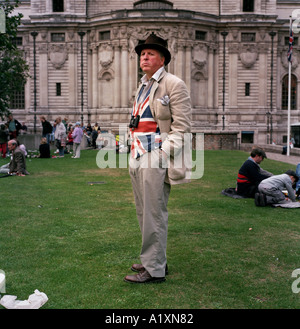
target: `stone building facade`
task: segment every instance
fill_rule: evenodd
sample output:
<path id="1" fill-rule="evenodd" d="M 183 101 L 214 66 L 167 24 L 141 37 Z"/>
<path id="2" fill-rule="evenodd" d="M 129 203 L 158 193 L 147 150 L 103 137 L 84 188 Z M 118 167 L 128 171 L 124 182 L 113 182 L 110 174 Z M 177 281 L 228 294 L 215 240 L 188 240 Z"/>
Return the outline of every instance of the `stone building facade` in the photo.
<path id="1" fill-rule="evenodd" d="M 16 10 L 24 15 L 17 40 L 30 66 L 31 77 L 24 88 L 24 95 L 17 95 L 12 108 L 15 117 L 33 127 L 35 116 L 44 115 L 52 122 L 57 116 L 67 117 L 70 123 L 83 119 L 84 124 L 98 122 L 102 129 L 117 133 L 119 125 L 128 122 L 134 95 L 141 76 L 134 48 L 142 40 L 146 39 L 152 32 L 167 40 L 173 58 L 166 69 L 183 79 L 189 88 L 192 100 L 193 118 L 193 132 L 237 131 L 241 142 L 267 143 L 273 140 L 278 144 L 283 142 L 287 134 L 286 84 L 288 71 L 287 52 L 287 39 L 289 35 L 289 17 L 295 9 L 300 10 L 300 3 L 296 0 L 171 0 L 24 0 Z M 300 75 L 298 38 L 295 33 L 292 73 L 292 100 L 291 123 L 300 122 Z M 36 37 L 31 36 L 33 31 L 38 33 Z"/>

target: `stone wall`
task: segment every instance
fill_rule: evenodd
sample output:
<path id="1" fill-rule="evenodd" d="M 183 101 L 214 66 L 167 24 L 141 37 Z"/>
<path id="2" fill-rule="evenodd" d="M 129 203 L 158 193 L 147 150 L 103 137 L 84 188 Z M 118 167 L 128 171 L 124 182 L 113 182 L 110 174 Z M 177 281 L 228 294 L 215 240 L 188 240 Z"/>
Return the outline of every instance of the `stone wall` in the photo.
<path id="1" fill-rule="evenodd" d="M 238 142 L 237 135 L 238 137 L 238 132 L 229 132 L 221 131 L 223 132 L 217 131 L 212 131 L 208 132 L 204 132 L 204 149 L 207 150 L 234 150 L 238 148 Z M 196 133 L 193 133 L 193 149 L 195 149 L 195 139 Z"/>
<path id="2" fill-rule="evenodd" d="M 118 0 L 108 1 L 90 0 L 88 3 L 88 14 L 93 15 L 99 13 L 103 13 L 122 9 L 126 9 L 128 10 L 133 9 L 135 1 L 129 0 Z M 196 11 L 211 14 L 218 15 L 219 11 L 219 1 L 217 0 L 204 1 L 194 0 L 190 0 L 188 3 L 188 10 Z M 172 0 L 173 5 L 173 9 L 187 9 L 187 2 L 184 0 Z"/>

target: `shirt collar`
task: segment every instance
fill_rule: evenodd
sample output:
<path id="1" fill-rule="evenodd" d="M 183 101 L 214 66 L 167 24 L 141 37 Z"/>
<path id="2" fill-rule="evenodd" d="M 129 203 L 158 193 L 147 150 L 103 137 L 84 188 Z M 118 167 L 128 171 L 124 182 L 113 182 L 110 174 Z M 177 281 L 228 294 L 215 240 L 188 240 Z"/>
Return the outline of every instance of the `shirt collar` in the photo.
<path id="1" fill-rule="evenodd" d="M 157 81 L 158 81 L 159 78 L 161 74 L 165 69 L 163 65 L 161 68 L 156 71 L 150 79 L 150 80 L 148 80 L 146 75 L 145 75 L 141 78 L 141 82 L 144 84 L 147 84 L 151 79 L 153 79 Z"/>
<path id="2" fill-rule="evenodd" d="M 256 164 L 258 167 L 259 165 L 259 164 L 255 162 L 253 158 L 251 156 L 247 159 L 250 160 Z"/>

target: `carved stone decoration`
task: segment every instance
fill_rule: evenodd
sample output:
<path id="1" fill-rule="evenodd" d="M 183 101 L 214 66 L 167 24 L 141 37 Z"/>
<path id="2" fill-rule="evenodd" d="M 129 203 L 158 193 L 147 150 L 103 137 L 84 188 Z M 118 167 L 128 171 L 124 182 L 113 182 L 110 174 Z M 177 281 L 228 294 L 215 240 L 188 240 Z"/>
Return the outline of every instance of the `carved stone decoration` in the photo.
<path id="1" fill-rule="evenodd" d="M 117 38 L 119 34 L 119 28 L 117 27 L 113 27 L 112 32 L 113 38 Z"/>
<path id="2" fill-rule="evenodd" d="M 238 36 L 239 34 L 237 29 L 233 29 L 231 32 L 233 40 L 236 41 L 238 40 Z"/>
<path id="3" fill-rule="evenodd" d="M 107 44 L 102 44 L 99 48 L 98 59 L 99 57 L 99 63 L 101 67 L 107 69 L 112 64 L 113 60 L 113 50 L 111 46 Z"/>
<path id="4" fill-rule="evenodd" d="M 38 45 L 38 50 L 39 54 L 47 54 L 48 52 L 48 47 L 47 43 L 42 43 Z"/>
<path id="5" fill-rule="evenodd" d="M 240 50 L 239 57 L 243 65 L 247 68 L 251 68 L 255 63 L 258 57 L 258 52 L 256 48 L 252 46 L 247 46 L 249 47 L 244 47 Z"/>
<path id="6" fill-rule="evenodd" d="M 206 75 L 202 72 L 196 69 L 194 70 L 193 70 L 191 75 L 193 80 L 197 81 L 206 80 L 208 79 L 207 75 Z"/>
<path id="7" fill-rule="evenodd" d="M 95 37 L 96 35 L 94 30 L 92 30 L 89 35 L 90 42 L 94 42 L 95 41 Z"/>
<path id="8" fill-rule="evenodd" d="M 135 47 L 137 46 L 138 42 L 138 40 L 145 40 L 147 36 L 147 32 L 146 32 L 145 28 L 141 27 L 134 28 L 130 27 L 128 27 L 127 35 L 128 39 L 129 51 L 129 55 L 130 59 L 132 59 L 136 58 Z"/>
<path id="9" fill-rule="evenodd" d="M 193 62 L 198 71 L 199 70 L 202 70 L 206 68 L 207 60 L 207 47 L 203 45 L 197 45 L 193 48 L 192 55 Z"/>
<path id="10" fill-rule="evenodd" d="M 146 40 L 146 39 L 152 32 L 156 34 L 158 36 L 168 41 L 168 48 L 171 53 L 173 61 L 175 56 L 174 52 L 175 53 L 177 51 L 176 46 L 176 40 L 175 36 L 177 35 L 177 29 L 173 29 L 165 27 L 166 28 L 161 28 L 145 29 L 144 27 L 140 27 L 136 28 L 129 27 L 127 31 L 128 41 L 129 45 L 129 49 L 130 59 L 135 58 L 136 54 L 135 53 L 135 47 L 138 43 L 138 40 Z"/>
<path id="11" fill-rule="evenodd" d="M 65 45 L 61 44 L 60 45 L 56 44 L 58 45 L 51 45 L 49 49 L 49 52 L 48 57 L 51 62 L 56 69 L 61 69 L 68 58 L 68 53 L 66 48 Z"/>
<path id="12" fill-rule="evenodd" d="M 289 63 L 287 57 L 287 50 L 282 50 L 281 55 L 281 62 L 284 68 L 287 69 L 288 69 Z M 292 59 L 292 68 L 293 70 L 297 68 L 298 66 L 298 53 L 293 48 Z"/>
<path id="13" fill-rule="evenodd" d="M 98 80 L 102 80 L 108 82 L 109 82 L 114 79 L 115 73 L 114 75 L 114 71 L 110 68 L 111 69 L 106 69 L 104 68 L 98 71 L 98 73 L 97 78 L 98 76 Z"/>
<path id="14" fill-rule="evenodd" d="M 264 40 L 266 35 L 266 31 L 263 29 L 259 31 L 259 35 L 261 40 L 263 41 Z"/>
<path id="15" fill-rule="evenodd" d="M 43 32 L 45 31 L 41 32 L 41 36 L 42 40 L 46 40 L 47 36 L 47 32 Z"/>
<path id="16" fill-rule="evenodd" d="M 70 40 L 74 40 L 75 33 L 73 32 L 75 31 L 69 31 L 68 34 L 68 39 Z"/>

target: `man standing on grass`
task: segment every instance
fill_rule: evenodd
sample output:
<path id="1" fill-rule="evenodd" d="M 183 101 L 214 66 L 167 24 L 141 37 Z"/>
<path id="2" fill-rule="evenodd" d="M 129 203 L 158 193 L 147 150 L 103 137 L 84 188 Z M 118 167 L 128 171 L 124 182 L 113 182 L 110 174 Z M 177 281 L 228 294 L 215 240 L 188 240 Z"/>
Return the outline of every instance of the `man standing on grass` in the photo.
<path id="1" fill-rule="evenodd" d="M 40 120 L 42 124 L 42 136 L 46 138 L 47 139 L 47 143 L 50 145 L 51 140 L 51 136 L 53 129 L 53 128 L 50 122 L 46 120 L 46 119 L 43 115 L 42 117 L 41 115 Z"/>
<path id="2" fill-rule="evenodd" d="M 127 282 L 137 283 L 163 282 L 167 273 L 167 260 L 166 256 L 167 240 L 168 216 L 167 206 L 170 189 L 170 185 L 184 183 L 190 181 L 190 168 L 186 168 L 186 161 L 182 161 L 180 166 L 174 166 L 176 158 L 185 156 L 189 152 L 184 152 L 184 134 L 191 132 L 191 108 L 190 99 L 187 88 L 184 82 L 175 76 L 166 72 L 164 66 L 170 62 L 171 55 L 167 47 L 167 42 L 152 33 L 145 42 L 136 46 L 135 51 L 140 57 L 140 66 L 145 74 L 141 80 L 141 84 L 137 92 L 134 104 L 130 123 L 131 147 L 131 154 L 129 164 L 129 170 L 132 183 L 137 215 L 142 236 L 142 246 L 140 256 L 141 264 L 133 264 L 131 269 L 139 274 L 133 275 L 128 275 L 123 279 Z"/>

